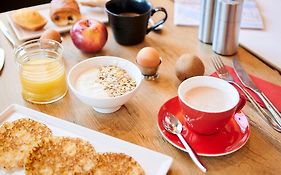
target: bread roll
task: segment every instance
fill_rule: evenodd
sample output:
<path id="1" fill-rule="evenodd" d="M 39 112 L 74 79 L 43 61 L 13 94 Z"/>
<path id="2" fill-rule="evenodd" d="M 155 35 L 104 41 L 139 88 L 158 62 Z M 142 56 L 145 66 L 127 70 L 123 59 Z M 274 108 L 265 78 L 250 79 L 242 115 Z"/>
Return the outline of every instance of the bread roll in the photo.
<path id="1" fill-rule="evenodd" d="M 50 17 L 53 22 L 57 25 L 60 26 L 64 26 L 68 25 L 73 24 L 78 20 L 79 20 L 81 16 L 79 7 L 76 1 L 74 0 L 52 0 L 50 4 Z"/>

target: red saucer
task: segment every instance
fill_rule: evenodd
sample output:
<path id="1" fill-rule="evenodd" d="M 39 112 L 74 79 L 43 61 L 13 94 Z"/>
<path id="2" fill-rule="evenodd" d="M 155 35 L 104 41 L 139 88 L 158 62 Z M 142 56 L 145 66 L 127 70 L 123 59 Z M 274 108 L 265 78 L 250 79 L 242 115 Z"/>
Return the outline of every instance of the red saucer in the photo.
<path id="1" fill-rule="evenodd" d="M 158 116 L 158 127 L 162 135 L 167 141 L 180 150 L 185 151 L 183 146 L 177 136 L 170 133 L 164 129 L 162 122 L 163 116 L 164 113 L 169 112 L 173 114 L 178 117 L 181 122 L 184 126 L 182 134 L 185 139 L 192 147 L 196 151 L 198 155 L 205 156 L 220 156 L 229 154 L 234 152 L 238 150 L 246 143 L 249 138 L 250 134 L 249 123 L 247 118 L 245 114 L 241 112 L 234 115 L 234 116 L 228 123 L 228 124 L 217 133 L 212 135 L 200 135 L 187 128 L 184 117 L 181 112 L 181 108 L 178 99 L 178 97 L 174 97 L 166 102 L 160 109 Z"/>

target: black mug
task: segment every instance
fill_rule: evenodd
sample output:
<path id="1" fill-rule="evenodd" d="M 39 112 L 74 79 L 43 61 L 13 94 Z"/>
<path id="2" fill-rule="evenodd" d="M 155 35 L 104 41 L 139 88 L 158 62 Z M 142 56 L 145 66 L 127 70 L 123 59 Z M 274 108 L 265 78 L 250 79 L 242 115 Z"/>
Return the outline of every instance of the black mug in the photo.
<path id="1" fill-rule="evenodd" d="M 156 29 L 160 25 L 164 23 L 167 19 L 168 15 L 166 11 L 163 7 L 159 7 L 153 8 L 151 4 L 145 0 L 110 0 L 105 5 L 108 16 L 110 26 L 111 26 L 115 40 L 120 44 L 125 45 L 132 45 L 137 44 L 143 41 L 146 35 L 151 31 Z M 152 16 L 157 12 L 162 12 L 166 15 L 154 25 L 152 27 L 148 27 L 148 23 L 151 16 Z"/>

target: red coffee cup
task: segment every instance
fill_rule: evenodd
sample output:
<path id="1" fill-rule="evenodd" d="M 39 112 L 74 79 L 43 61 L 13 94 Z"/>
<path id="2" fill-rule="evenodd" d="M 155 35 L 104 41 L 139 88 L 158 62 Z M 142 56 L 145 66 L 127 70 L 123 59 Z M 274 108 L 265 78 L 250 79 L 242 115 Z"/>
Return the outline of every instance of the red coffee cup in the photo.
<path id="1" fill-rule="evenodd" d="M 208 135 L 218 132 L 220 128 L 224 127 L 233 116 L 236 113 L 242 109 L 246 103 L 246 99 L 240 97 L 238 92 L 232 85 L 225 81 L 221 79 L 213 77 L 207 76 L 197 76 L 188 79 L 182 82 L 178 88 L 178 93 L 180 104 L 181 104 L 182 112 L 186 118 L 186 121 L 189 128 L 198 133 Z"/>

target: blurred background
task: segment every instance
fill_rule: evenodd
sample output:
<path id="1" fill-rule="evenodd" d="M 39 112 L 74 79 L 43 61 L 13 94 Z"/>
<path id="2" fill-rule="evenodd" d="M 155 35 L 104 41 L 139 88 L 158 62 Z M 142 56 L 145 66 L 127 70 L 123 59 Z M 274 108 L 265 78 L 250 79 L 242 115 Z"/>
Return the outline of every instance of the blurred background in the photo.
<path id="1" fill-rule="evenodd" d="M 1 0 L 0 3 L 0 12 L 4 12 L 12 10 L 21 8 L 26 7 L 42 4 L 47 3 L 48 3 L 52 0 Z"/>

